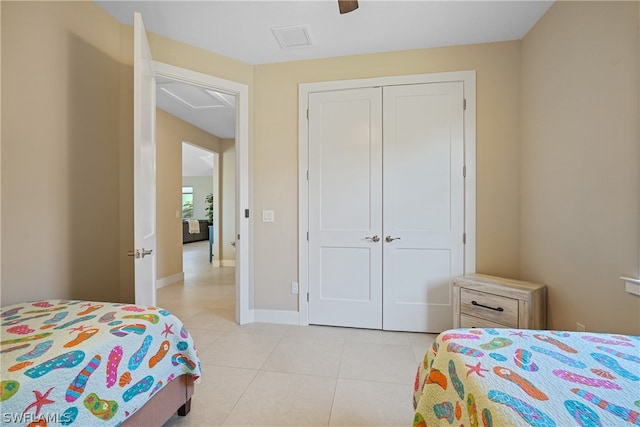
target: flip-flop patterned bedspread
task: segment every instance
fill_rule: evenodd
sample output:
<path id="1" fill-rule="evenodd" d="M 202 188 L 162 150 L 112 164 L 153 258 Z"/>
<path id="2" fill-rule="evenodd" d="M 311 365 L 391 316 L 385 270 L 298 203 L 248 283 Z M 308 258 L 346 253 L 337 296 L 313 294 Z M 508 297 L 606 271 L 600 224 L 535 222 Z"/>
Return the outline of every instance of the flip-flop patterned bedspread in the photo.
<path id="1" fill-rule="evenodd" d="M 27 425 L 40 419 L 36 425 L 66 425 L 79 426 L 118 425 L 142 406 L 152 396 L 175 378 L 183 374 L 191 374 L 197 384 L 201 373 L 193 340 L 180 320 L 168 311 L 155 307 L 100 302 L 49 300 L 2 307 L 0 312 L 1 332 L 1 389 L 0 404 L 2 425 Z"/>
<path id="2" fill-rule="evenodd" d="M 551 426 L 607 426 L 640 425 L 640 337 L 611 334 L 583 333 L 540 330 L 484 329 L 455 329 L 441 333 L 425 356 L 423 363 L 419 366 L 414 387 L 414 426 Z"/>

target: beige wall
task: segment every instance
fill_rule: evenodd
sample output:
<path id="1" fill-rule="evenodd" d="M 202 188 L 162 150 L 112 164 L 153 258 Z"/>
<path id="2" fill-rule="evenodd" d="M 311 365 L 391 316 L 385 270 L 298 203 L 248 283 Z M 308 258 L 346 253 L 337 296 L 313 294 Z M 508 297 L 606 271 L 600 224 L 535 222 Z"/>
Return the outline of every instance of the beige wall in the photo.
<path id="1" fill-rule="evenodd" d="M 297 296 L 290 294 L 290 283 L 298 279 L 297 263 L 298 83 L 477 69 L 477 269 L 481 272 L 515 277 L 519 276 L 519 161 L 518 126 L 520 55 L 519 42 L 499 43 L 359 56 L 255 66 L 254 90 L 253 199 L 255 308 L 264 309 L 297 310 Z M 275 210 L 275 223 L 262 223 L 259 217 L 263 209 Z"/>
<path id="2" fill-rule="evenodd" d="M 176 219 L 176 211 L 181 212 L 182 160 L 182 142 L 185 141 L 213 152 L 220 152 L 220 139 L 162 110 L 156 109 L 156 137 L 157 143 L 156 154 L 157 160 L 156 168 L 157 172 L 156 229 L 157 247 L 156 272 L 158 280 L 169 277 L 183 272 L 182 257 L 182 220 L 181 215 Z"/>
<path id="3" fill-rule="evenodd" d="M 521 165 L 522 225 L 521 269 L 523 278 L 543 282 L 549 286 L 549 328 L 574 330 L 577 322 L 583 323 L 588 330 L 640 334 L 640 298 L 626 293 L 619 275 L 638 276 L 638 251 L 640 187 L 638 179 L 639 161 L 638 105 L 639 15 L 637 2 L 557 2 L 525 37 L 522 43 Z"/>
<path id="4" fill-rule="evenodd" d="M 2 281 L 2 304 L 42 298 L 75 298 L 120 301 L 120 272 L 119 209 L 120 79 L 121 75 L 119 34 L 120 25 L 93 4 L 84 2 L 2 2 L 2 179 L 2 215 L 1 230 L 3 253 L 1 269 Z"/>
<path id="5" fill-rule="evenodd" d="M 118 254 L 120 254 L 119 277 L 120 300 L 126 302 L 135 302 L 134 275 L 134 263 L 131 257 L 126 256 L 127 252 L 135 248 L 134 237 L 134 220 L 133 216 L 134 200 L 133 176 L 134 172 L 133 133 L 133 104 L 132 100 L 133 86 L 133 67 L 125 64 L 120 64 L 120 104 L 119 113 L 120 125 L 119 160 L 118 164 L 119 168 L 119 245 Z"/>
<path id="6" fill-rule="evenodd" d="M 148 39 L 154 60 L 165 63 L 185 68 L 202 73 L 229 80 L 249 86 L 250 92 L 253 81 L 253 66 L 236 60 L 191 46 L 159 35 L 151 32 L 147 32 Z M 124 39 L 124 44 L 123 53 L 132 57 L 132 53 L 126 53 L 124 51 L 132 49 L 132 40 Z M 131 29 L 128 27 L 127 37 L 133 37 L 130 34 Z"/>

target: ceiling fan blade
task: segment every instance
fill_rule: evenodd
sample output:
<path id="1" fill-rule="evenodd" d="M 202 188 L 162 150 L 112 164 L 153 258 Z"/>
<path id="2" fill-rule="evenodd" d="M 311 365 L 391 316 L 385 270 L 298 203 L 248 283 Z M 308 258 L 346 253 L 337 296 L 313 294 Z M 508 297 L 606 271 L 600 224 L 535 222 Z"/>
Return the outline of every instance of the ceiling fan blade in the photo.
<path id="1" fill-rule="evenodd" d="M 345 14 L 353 11 L 357 9 L 358 7 L 358 1 L 356 0 L 338 0 L 340 14 Z"/>

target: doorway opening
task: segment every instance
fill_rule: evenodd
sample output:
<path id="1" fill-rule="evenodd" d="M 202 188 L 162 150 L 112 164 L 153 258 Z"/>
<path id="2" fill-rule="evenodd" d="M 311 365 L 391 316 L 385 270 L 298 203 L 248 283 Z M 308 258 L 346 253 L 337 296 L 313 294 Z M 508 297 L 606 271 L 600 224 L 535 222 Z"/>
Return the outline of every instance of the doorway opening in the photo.
<path id="1" fill-rule="evenodd" d="M 233 138 L 218 138 L 218 152 L 212 149 L 213 158 L 217 156 L 218 198 L 214 197 L 214 244 L 213 249 L 218 251 L 218 263 L 222 266 L 235 267 L 235 321 L 240 324 L 251 322 L 249 306 L 249 235 L 248 218 L 241 214 L 248 206 L 248 86 L 163 63 L 154 62 L 153 66 L 156 79 L 176 82 L 205 91 L 223 104 L 234 105 L 230 113 L 233 117 Z M 234 196 L 229 200 L 225 200 L 225 194 Z M 233 260 L 228 259 L 228 252 L 233 254 Z"/>
<path id="2" fill-rule="evenodd" d="M 182 193 L 181 197 L 182 209 L 182 244 L 187 245 L 197 242 L 204 242 L 198 245 L 204 253 L 202 259 L 207 262 L 206 266 L 219 267 L 222 260 L 220 246 L 221 240 L 220 224 L 226 222 L 221 219 L 221 204 L 220 189 L 221 185 L 220 166 L 220 156 L 218 152 L 205 149 L 195 143 L 182 141 L 182 172 L 181 177 Z M 232 210 L 227 221 L 233 222 L 235 218 L 235 212 Z M 234 176 L 229 179 L 236 180 Z"/>

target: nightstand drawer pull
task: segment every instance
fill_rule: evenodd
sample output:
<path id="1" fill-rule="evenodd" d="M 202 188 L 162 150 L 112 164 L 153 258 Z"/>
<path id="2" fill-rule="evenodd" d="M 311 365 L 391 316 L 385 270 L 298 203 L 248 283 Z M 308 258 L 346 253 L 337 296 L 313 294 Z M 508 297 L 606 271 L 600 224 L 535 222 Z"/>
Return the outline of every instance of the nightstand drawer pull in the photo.
<path id="1" fill-rule="evenodd" d="M 501 307 L 498 307 L 496 308 L 480 304 L 474 300 L 472 300 L 471 303 L 472 305 L 488 309 L 500 312 L 502 312 L 505 310 Z"/>

